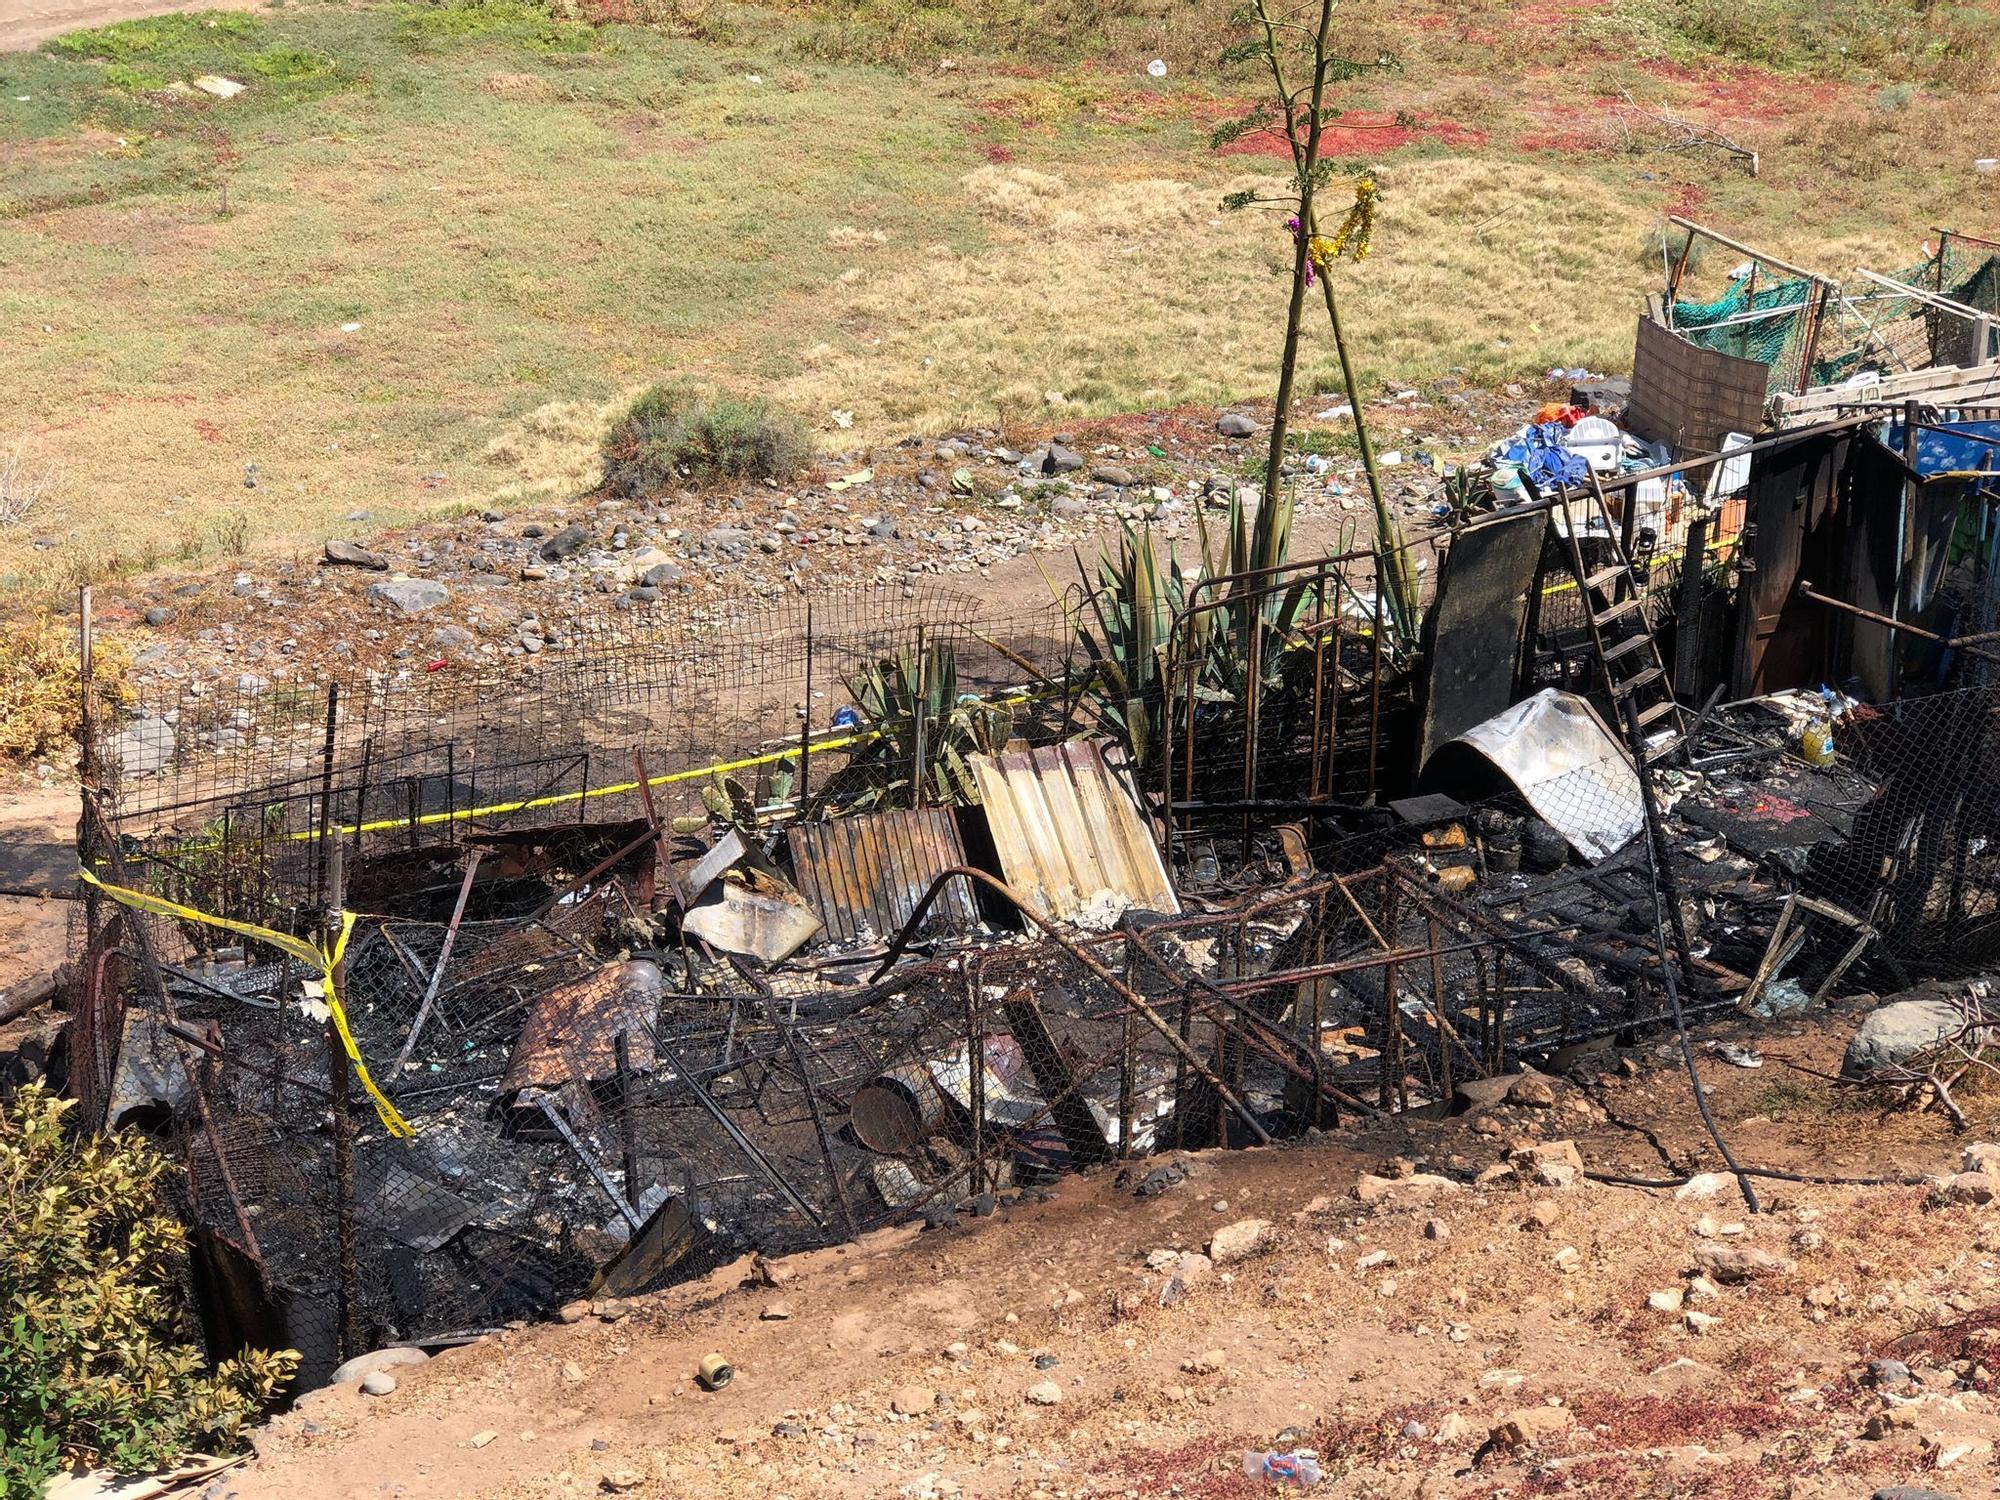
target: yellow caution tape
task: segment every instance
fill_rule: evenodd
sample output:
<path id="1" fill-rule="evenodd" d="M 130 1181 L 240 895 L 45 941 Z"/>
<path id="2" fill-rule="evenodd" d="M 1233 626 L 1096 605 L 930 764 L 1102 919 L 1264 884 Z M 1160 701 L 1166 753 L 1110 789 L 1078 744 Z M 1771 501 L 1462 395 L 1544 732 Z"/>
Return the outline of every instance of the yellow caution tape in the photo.
<path id="1" fill-rule="evenodd" d="M 357 919 L 357 913 L 343 910 L 339 932 L 329 947 L 269 928 L 208 913 L 151 894 L 104 882 L 86 868 L 80 870 L 81 878 L 123 904 L 153 914 L 183 919 L 228 931 L 270 945 L 319 970 L 323 977 L 326 1001 L 342 1045 L 386 1130 L 394 1137 L 408 1138 L 415 1132 L 373 1081 L 354 1040 L 334 975 Z"/>

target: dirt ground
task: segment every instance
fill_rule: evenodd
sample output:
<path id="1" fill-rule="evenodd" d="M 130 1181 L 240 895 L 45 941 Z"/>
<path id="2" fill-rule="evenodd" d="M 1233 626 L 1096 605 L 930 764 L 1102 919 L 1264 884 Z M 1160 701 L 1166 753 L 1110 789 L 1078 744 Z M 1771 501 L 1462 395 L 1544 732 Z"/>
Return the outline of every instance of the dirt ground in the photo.
<path id="1" fill-rule="evenodd" d="M 209 1486 L 221 1497 L 668 1496 L 1251 1496 L 1272 1487 L 1241 1472 L 1246 1449 L 1314 1448 L 1336 1494 L 1377 1497 L 1550 1495 L 1845 1498 L 1904 1483 L 1962 1499 L 1996 1493 L 1994 1379 L 2000 1207 L 1930 1206 L 1924 1185 L 1835 1186 L 1762 1179 L 1754 1215 L 1728 1178 L 1700 1178 L 1687 1193 L 1584 1181 L 1562 1188 L 1477 1178 L 1527 1142 L 1573 1140 L 1591 1171 L 1662 1178 L 1719 1164 L 1696 1119 L 1676 1052 L 1654 1040 L 1626 1054 L 1598 1054 L 1553 1087 L 1553 1103 L 1476 1109 L 1442 1124 L 1365 1123 L 1282 1149 L 1183 1157 L 1187 1178 L 1160 1195 L 1137 1196 L 1132 1171 L 1105 1169 L 942 1231 L 901 1230 L 759 1268 L 745 1259 L 701 1283 L 561 1323 L 511 1329 L 395 1374 L 397 1389 L 377 1398 L 348 1385 L 314 1393 L 256 1435 L 257 1459 Z M 1963 1139 L 1935 1115 L 1890 1114 L 1826 1083 L 1856 1018 L 1852 1012 L 1803 1025 L 1717 1028 L 1762 1052 L 1758 1070 L 1704 1060 L 1717 1118 L 1743 1162 L 1819 1175 L 1917 1176 L 1956 1169 L 1964 1142 L 1993 1137 L 2000 1105 L 1978 1096 Z M 1246 1219 L 1269 1223 L 1239 1259 L 1183 1260 Z M 711 1350 L 735 1366 L 726 1388 L 704 1392 L 692 1375 Z M 1364 1172 L 1423 1173 L 1391 1187 Z"/>

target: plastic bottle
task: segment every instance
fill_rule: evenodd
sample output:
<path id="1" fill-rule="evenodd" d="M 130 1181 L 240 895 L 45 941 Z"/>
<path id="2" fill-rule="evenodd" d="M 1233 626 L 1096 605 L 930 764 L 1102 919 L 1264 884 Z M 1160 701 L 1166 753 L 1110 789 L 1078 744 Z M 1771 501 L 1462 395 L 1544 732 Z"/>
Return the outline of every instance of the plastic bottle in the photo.
<path id="1" fill-rule="evenodd" d="M 1274 1484 L 1301 1489 L 1316 1485 L 1321 1481 L 1322 1473 L 1315 1454 L 1305 1450 L 1289 1453 L 1250 1450 L 1245 1452 L 1243 1460 L 1244 1472 L 1253 1477 L 1261 1477 Z"/>
<path id="2" fill-rule="evenodd" d="M 1832 764 L 1835 757 L 1831 724 L 1823 720 L 1813 720 L 1802 729 L 1800 737 L 1800 748 L 1802 756 L 1809 766 L 1820 770 Z"/>

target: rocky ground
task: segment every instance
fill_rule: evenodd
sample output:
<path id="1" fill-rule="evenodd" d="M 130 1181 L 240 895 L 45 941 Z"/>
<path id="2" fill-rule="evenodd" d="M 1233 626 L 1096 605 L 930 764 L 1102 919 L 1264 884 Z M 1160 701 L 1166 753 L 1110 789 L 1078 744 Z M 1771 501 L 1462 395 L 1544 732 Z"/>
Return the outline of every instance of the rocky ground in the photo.
<path id="1" fill-rule="evenodd" d="M 1762 1179 L 1754 1214 L 1728 1176 L 1700 1174 L 1677 1189 L 1623 1186 L 1581 1173 L 1673 1180 L 1715 1164 L 1671 1045 L 1593 1055 L 1566 1078 L 1504 1084 L 1452 1121 L 1355 1126 L 1285 1149 L 1176 1158 L 1071 1179 L 937 1231 L 900 1230 L 775 1264 L 745 1259 L 698 1284 L 632 1303 L 569 1308 L 562 1322 L 511 1329 L 428 1361 L 315 1393 L 257 1435 L 258 1458 L 210 1483 L 211 1500 L 277 1497 L 584 1496 L 1245 1496 L 1274 1489 L 1243 1472 L 1245 1452 L 1310 1450 L 1334 1494 L 1369 1497 L 1574 1495 L 1728 1497 L 1990 1496 L 2000 1484 L 1993 1382 L 2000 1357 L 2000 1210 L 1984 1173 L 1926 1184 L 1924 1177 L 1987 1163 L 1998 1108 L 1976 1096 L 1969 1135 L 1954 1138 L 1936 1113 L 1892 1112 L 1827 1082 L 1853 1024 L 1852 1014 L 1716 1032 L 1755 1045 L 1762 1068 L 1705 1064 L 1717 1117 L 1743 1161 L 1808 1174 L 1889 1178 L 1874 1187 Z M 728 1386 L 705 1391 L 694 1371 L 714 1351 L 735 1367 Z"/>
<path id="2" fill-rule="evenodd" d="M 988 429 L 826 458 L 799 484 L 680 491 L 636 501 L 596 496 L 508 513 L 494 510 L 377 536 L 365 511 L 350 515 L 348 536 L 304 539 L 295 555 L 253 559 L 220 574 L 160 574 L 99 592 L 98 619 L 107 629 L 133 631 L 139 702 L 166 703 L 189 689 L 256 695 L 295 682 L 369 674 L 387 678 L 520 661 L 577 647 L 583 621 L 705 627 L 767 600 L 805 594 L 843 598 L 878 590 L 909 597 L 933 584 L 978 596 L 989 621 L 1046 611 L 1075 568 L 1062 554 L 1076 547 L 1091 561 L 1097 539 L 1120 522 L 1147 523 L 1155 539 L 1195 563 L 1204 519 L 1215 533 L 1235 491 L 1254 507 L 1266 413 L 1204 409 L 1134 415 L 1078 429 L 1009 437 Z M 1435 525 L 1449 462 L 1479 453 L 1568 385 L 1552 381 L 1544 388 L 1392 390 L 1367 412 L 1395 507 L 1410 535 Z M 1295 421 L 1322 437 L 1326 452 L 1301 456 L 1291 474 L 1298 498 L 1293 556 L 1368 543 L 1374 527 L 1345 404 L 1323 396 L 1301 403 Z M 226 725 L 203 732 L 229 751 L 238 732 Z M 164 751 L 172 737 L 152 727 L 140 739 Z"/>

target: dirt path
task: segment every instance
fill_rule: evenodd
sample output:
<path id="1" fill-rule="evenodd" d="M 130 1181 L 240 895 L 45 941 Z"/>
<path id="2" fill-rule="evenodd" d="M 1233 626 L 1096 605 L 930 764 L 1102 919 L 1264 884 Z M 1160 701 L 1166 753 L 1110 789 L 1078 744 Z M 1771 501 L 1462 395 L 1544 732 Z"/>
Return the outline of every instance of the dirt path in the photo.
<path id="1" fill-rule="evenodd" d="M 75 866 L 75 830 L 79 805 L 72 791 L 38 791 L 0 799 L 0 888 L 56 891 L 69 889 Z M 26 896 L 0 895 L 0 990 L 55 966 L 64 956 L 70 902 Z"/>
<path id="2" fill-rule="evenodd" d="M 28 50 L 53 37 L 81 29 L 93 28 L 143 16 L 204 10 L 250 10 L 262 8 L 262 0 L 189 0 L 185 3 L 160 3 L 156 0 L 0 0 L 0 52 Z"/>
<path id="3" fill-rule="evenodd" d="M 215 1485 L 217 1500 L 278 1500 L 306 1486 L 324 1497 L 806 1496 L 1250 1496 L 1275 1492 L 1239 1472 L 1246 1448 L 1313 1446 L 1343 1493 L 1389 1498 L 1529 1494 L 1850 1497 L 1902 1482 L 1960 1499 L 1994 1493 L 2000 1421 L 1992 1406 L 2000 1207 L 1927 1207 L 1924 1188 L 1770 1185 L 1755 1217 L 1722 1179 L 1702 1194 L 1470 1180 L 1527 1140 L 1574 1139 L 1593 1168 L 1663 1172 L 1647 1132 L 1674 1156 L 1703 1152 L 1681 1073 L 1652 1045 L 1556 1087 L 1552 1106 L 1505 1106 L 1438 1126 L 1377 1125 L 1287 1149 L 1185 1158 L 1186 1180 L 1145 1199 L 1109 1168 L 939 1233 L 901 1230 L 780 1263 L 772 1286 L 741 1261 L 710 1280 L 575 1322 L 518 1328 L 396 1374 L 398 1389 L 378 1399 L 347 1385 L 314 1394 L 258 1435 L 259 1459 Z M 1714 1104 L 1747 1159 L 1806 1167 L 1880 1159 L 1934 1170 L 1955 1165 L 1959 1150 L 1935 1116 L 1877 1119 L 1774 1061 L 1836 1059 L 1851 1022 L 1756 1036 L 1770 1060 L 1762 1071 L 1712 1067 Z M 1268 1221 L 1243 1258 L 1190 1267 L 1186 1294 L 1162 1306 L 1169 1252 L 1199 1252 L 1244 1219 Z M 1392 1156 L 1456 1180 L 1387 1186 L 1358 1173 Z M 738 1372 L 725 1390 L 703 1392 L 691 1372 L 713 1350 Z M 1888 1355 L 1911 1367 L 1878 1378 L 1867 1362 Z M 1752 1264 L 1745 1280 L 1699 1266 Z M 1992 1133 L 1994 1102 L 1981 1100 L 1980 1134 Z"/>

